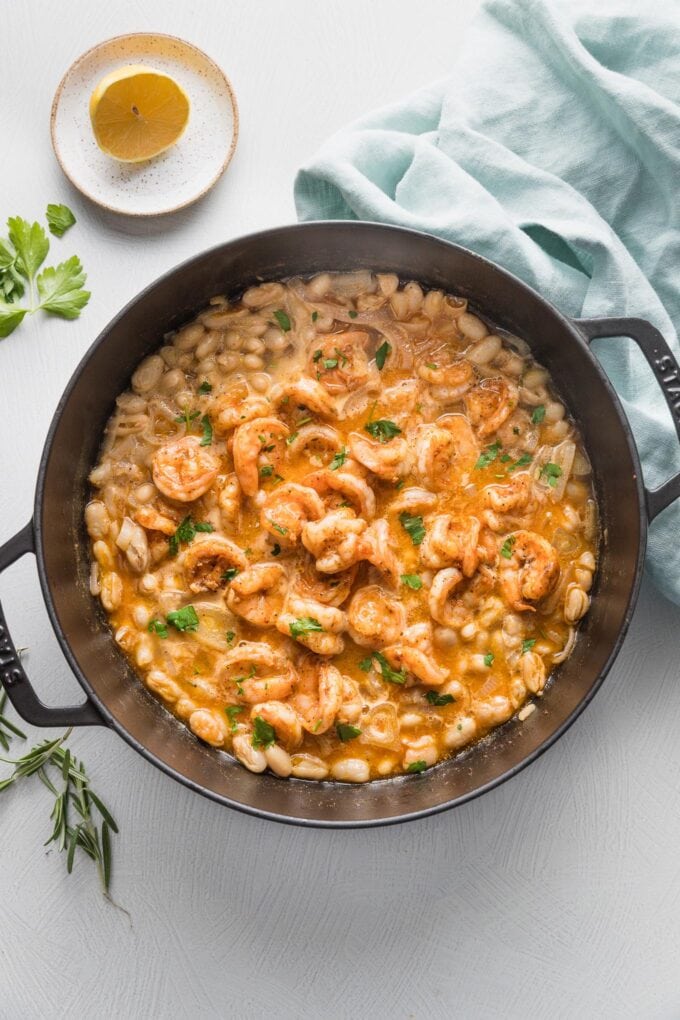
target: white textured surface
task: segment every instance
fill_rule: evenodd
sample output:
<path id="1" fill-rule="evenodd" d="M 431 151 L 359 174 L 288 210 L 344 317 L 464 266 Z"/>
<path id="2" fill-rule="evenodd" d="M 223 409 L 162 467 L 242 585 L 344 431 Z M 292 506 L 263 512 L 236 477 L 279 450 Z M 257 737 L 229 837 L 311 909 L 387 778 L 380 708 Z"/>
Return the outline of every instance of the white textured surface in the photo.
<path id="1" fill-rule="evenodd" d="M 69 879 L 62 858 L 41 848 L 49 831 L 47 795 L 39 784 L 0 795 L 0 1017 L 4 1020 L 63 1017 L 166 1018 L 512 1018 L 668 1018 L 680 1016 L 680 746 L 679 612 L 646 587 L 623 652 L 594 704 L 555 748 L 513 781 L 471 804 L 429 820 L 383 830 L 337 833 L 298 830 L 253 820 L 203 800 L 154 770 L 114 735 L 102 730 L 80 731 L 71 739 L 122 827 L 115 845 L 114 896 L 132 913 L 132 925 L 100 897 L 94 871 L 82 861 Z M 5 139 L 0 214 L 40 215 L 48 201 L 67 201 L 75 210 L 79 223 L 52 251 L 83 256 L 94 298 L 78 324 L 31 321 L 1 345 L 0 542 L 30 517 L 35 475 L 45 433 L 58 396 L 84 349 L 121 304 L 159 273 L 201 249 L 232 235 L 294 219 L 291 191 L 293 171 L 328 133 L 351 118 L 443 74 L 477 0 L 455 3 L 346 0 L 224 3 L 171 0 L 88 2 L 44 3 L 7 4 L 2 76 L 13 97 L 0 104 L 0 137 Z M 91 207 L 66 185 L 51 155 L 47 122 L 52 93 L 64 69 L 87 45 L 131 29 L 181 34 L 206 49 L 230 74 L 240 103 L 242 134 L 232 167 L 205 202 L 168 220 L 146 223 L 124 221 Z M 33 563 L 26 559 L 9 570 L 0 583 L 15 641 L 30 646 L 29 670 L 46 701 L 76 700 L 79 687 L 63 662 L 42 606 Z"/>

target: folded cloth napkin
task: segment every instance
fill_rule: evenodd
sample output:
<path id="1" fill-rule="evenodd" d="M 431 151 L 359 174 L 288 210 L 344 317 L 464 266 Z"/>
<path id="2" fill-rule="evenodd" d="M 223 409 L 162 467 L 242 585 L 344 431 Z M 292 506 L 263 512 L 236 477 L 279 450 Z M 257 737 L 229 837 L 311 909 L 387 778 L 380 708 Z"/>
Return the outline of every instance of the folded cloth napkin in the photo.
<path id="1" fill-rule="evenodd" d="M 330 139 L 296 177 L 295 194 L 299 219 L 362 219 L 383 221 L 427 231 L 474 250 L 508 268 L 571 316 L 637 315 L 651 320 L 677 352 L 680 314 L 680 8 L 675 0 L 606 0 L 594 5 L 591 0 L 488 0 L 467 32 L 452 75 L 396 104 L 362 118 Z M 680 468 L 680 457 L 671 418 L 649 369 L 631 343 L 599 341 L 594 347 L 619 394 L 632 425 L 649 487 L 655 487 Z M 680 604 L 680 502 L 663 513 L 651 528 L 647 565 L 663 593 Z"/>

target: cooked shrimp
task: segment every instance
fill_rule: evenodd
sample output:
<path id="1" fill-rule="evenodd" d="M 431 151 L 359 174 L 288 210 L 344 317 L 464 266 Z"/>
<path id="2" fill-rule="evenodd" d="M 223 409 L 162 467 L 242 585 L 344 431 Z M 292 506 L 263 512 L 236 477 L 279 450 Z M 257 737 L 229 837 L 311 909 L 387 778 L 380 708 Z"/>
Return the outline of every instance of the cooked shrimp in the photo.
<path id="1" fill-rule="evenodd" d="M 432 489 L 439 492 L 448 490 L 455 485 L 464 485 L 479 456 L 479 445 L 470 425 L 464 415 L 452 414 L 440 418 L 434 423 L 419 427 L 416 438 L 416 470 L 421 480 Z"/>
<path id="2" fill-rule="evenodd" d="M 430 622 L 411 626 L 405 630 L 400 641 L 383 649 L 384 656 L 395 670 L 406 670 L 423 683 L 432 686 L 441 686 L 449 677 L 450 671 L 440 666 L 435 659 L 432 643 L 432 628 Z"/>
<path id="3" fill-rule="evenodd" d="M 272 535 L 283 545 L 292 546 L 299 540 L 305 525 L 310 521 L 316 521 L 323 517 L 325 512 L 323 501 L 315 490 L 311 487 L 290 482 L 281 485 L 268 494 L 260 513 L 260 522 L 263 528 Z"/>
<path id="4" fill-rule="evenodd" d="M 313 561 L 309 558 L 305 557 L 298 567 L 290 583 L 290 592 L 303 598 L 310 598 L 329 606 L 340 607 L 349 596 L 356 574 L 356 566 L 351 567 L 344 571 L 330 574 L 323 574 L 317 571 Z"/>
<path id="5" fill-rule="evenodd" d="M 208 535 L 195 539 L 182 555 L 181 565 L 189 581 L 189 589 L 195 593 L 217 590 L 225 585 L 224 574 L 231 568 L 244 569 L 247 565 L 247 558 L 238 545 L 226 538 L 218 535 Z"/>
<path id="6" fill-rule="evenodd" d="M 369 336 L 364 331 L 350 331 L 319 337 L 313 342 L 309 356 L 307 370 L 312 379 L 317 379 L 330 394 L 343 394 L 357 389 L 364 385 L 368 378 L 369 360 L 366 352 Z"/>
<path id="7" fill-rule="evenodd" d="M 235 473 L 231 473 L 225 477 L 221 485 L 218 478 L 218 503 L 220 510 L 223 523 L 227 525 L 235 526 L 238 522 L 241 504 L 242 491 L 237 477 Z"/>
<path id="8" fill-rule="evenodd" d="M 287 572 L 281 564 L 273 563 L 258 563 L 242 570 L 230 583 L 226 598 L 228 608 L 234 613 L 256 626 L 267 627 L 274 625 L 282 609 L 287 585 Z"/>
<path id="9" fill-rule="evenodd" d="M 371 564 L 388 577 L 394 586 L 398 586 L 401 569 L 399 561 L 392 548 L 389 527 L 387 522 L 383 517 L 373 521 L 362 535 L 360 543 L 360 556 Z"/>
<path id="10" fill-rule="evenodd" d="M 486 437 L 496 432 L 516 408 L 519 398 L 517 387 L 506 379 L 497 377 L 485 379 L 467 393 L 464 399 L 468 416 L 480 437 Z"/>
<path id="11" fill-rule="evenodd" d="M 339 654 L 343 650 L 344 644 L 341 634 L 347 628 L 347 615 L 343 611 L 316 601 L 290 594 L 287 600 L 285 610 L 279 617 L 276 624 L 278 631 L 293 638 L 317 654 L 326 656 Z"/>
<path id="12" fill-rule="evenodd" d="M 188 720 L 189 727 L 195 735 L 205 742 L 213 746 L 223 746 L 227 734 L 226 721 L 215 712 L 206 708 L 199 708 L 191 713 Z"/>
<path id="13" fill-rule="evenodd" d="M 300 718 L 302 726 L 306 731 L 315 735 L 324 733 L 332 726 L 341 707 L 344 693 L 344 679 L 337 668 L 331 664 L 311 657 L 300 663 L 299 681 L 291 701 Z"/>
<path id="14" fill-rule="evenodd" d="M 328 391 L 318 381 L 311 379 L 301 378 L 273 388 L 270 395 L 273 403 L 278 407 L 285 402 L 290 402 L 324 417 L 336 417 L 335 401 Z"/>
<path id="15" fill-rule="evenodd" d="M 277 737 L 287 749 L 292 750 L 298 747 L 302 740 L 302 727 L 300 719 L 292 706 L 285 702 L 273 700 L 259 703 L 254 706 L 251 711 L 251 720 L 254 721 L 257 716 L 273 727 Z"/>
<path id="16" fill-rule="evenodd" d="M 336 494 L 340 495 L 354 506 L 358 514 L 366 521 L 370 521 L 375 515 L 375 495 L 369 485 L 361 478 L 346 470 L 333 471 L 329 469 L 322 469 L 306 476 L 303 480 L 304 484 L 312 487 L 323 497 Z"/>
<path id="17" fill-rule="evenodd" d="M 347 507 L 327 514 L 320 521 L 307 523 L 302 529 L 302 543 L 316 560 L 316 569 L 322 573 L 334 574 L 353 566 L 361 557 L 359 538 L 368 526 L 363 519 L 358 519 L 352 510 Z"/>
<path id="18" fill-rule="evenodd" d="M 500 513 L 507 513 L 514 510 L 527 509 L 536 496 L 532 478 L 528 472 L 522 472 L 511 476 L 503 485 L 487 486 L 484 491 L 485 502 L 487 506 Z"/>
<path id="19" fill-rule="evenodd" d="M 150 504 L 146 504 L 138 508 L 133 515 L 136 522 L 147 530 L 157 531 L 167 536 L 173 536 L 179 523 L 179 514 L 172 515 L 170 511 L 162 512 Z"/>
<path id="20" fill-rule="evenodd" d="M 418 371 L 419 376 L 432 387 L 432 395 L 442 403 L 453 403 L 460 399 L 470 388 L 475 380 L 475 372 L 474 367 L 468 360 L 460 359 L 446 366 L 430 363 L 419 366 Z"/>
<path id="21" fill-rule="evenodd" d="M 359 588 L 354 594 L 347 610 L 349 634 L 356 643 L 363 646 L 377 648 L 396 642 L 406 626 L 406 612 L 402 603 L 377 585 L 370 585 Z"/>
<path id="22" fill-rule="evenodd" d="M 510 556 L 502 558 L 500 578 L 501 590 L 511 607 L 517 611 L 535 611 L 534 603 L 546 597 L 556 585 L 560 570 L 557 554 L 552 545 L 539 535 L 525 530 L 520 530 L 507 538 L 503 546 L 510 551 Z"/>
<path id="23" fill-rule="evenodd" d="M 421 487 L 413 486 L 402 490 L 396 498 L 390 503 L 388 508 L 390 512 L 400 512 L 405 511 L 411 513 L 414 511 L 425 511 L 432 510 L 437 505 L 438 499 L 437 495 Z"/>
<path id="24" fill-rule="evenodd" d="M 232 450 L 236 475 L 243 491 L 246 495 L 252 497 L 256 495 L 259 489 L 260 476 L 259 469 L 259 458 L 266 448 L 289 435 L 289 429 L 280 419 L 271 417 L 258 418 L 239 426 L 234 433 Z"/>
<path id="25" fill-rule="evenodd" d="M 270 416 L 272 409 L 272 403 L 268 398 L 258 395 L 250 395 L 246 384 L 242 383 L 233 387 L 225 393 L 221 394 L 214 402 L 215 411 L 213 412 L 214 428 L 221 435 L 236 427 L 255 419 Z"/>
<path id="26" fill-rule="evenodd" d="M 201 440 L 195 436 L 186 436 L 164 445 L 155 452 L 152 459 L 152 474 L 154 483 L 161 493 L 169 499 L 183 503 L 194 501 L 206 493 L 213 484 L 220 470 L 220 462 L 217 456 L 201 445 Z"/>
<path id="27" fill-rule="evenodd" d="M 435 621 L 446 627 L 456 628 L 458 624 L 459 614 L 450 603 L 450 596 L 460 585 L 463 580 L 463 573 L 457 567 L 450 567 L 437 572 L 431 586 L 428 597 L 428 605 L 430 614 Z"/>
<path id="28" fill-rule="evenodd" d="M 382 479 L 394 481 L 409 471 L 410 467 L 410 447 L 406 439 L 399 437 L 394 438 L 388 443 L 383 443 L 369 439 L 356 432 L 350 432 L 348 441 L 352 457 Z"/>
<path id="29" fill-rule="evenodd" d="M 278 653 L 265 642 L 251 642 L 243 641 L 223 657 L 222 681 L 233 696 L 234 692 L 243 701 L 250 704 L 256 704 L 270 700 L 284 700 L 290 695 L 298 676 L 286 656 Z"/>
<path id="30" fill-rule="evenodd" d="M 469 577 L 476 571 L 479 560 L 478 543 L 480 531 L 480 521 L 474 517 L 456 519 L 447 513 L 428 519 L 425 537 L 420 547 L 420 559 L 425 566 L 437 569 L 460 564 L 464 576 Z"/>
<path id="31" fill-rule="evenodd" d="M 306 451 L 309 446 L 323 447 L 332 450 L 340 450 L 343 446 L 343 441 L 338 431 L 333 426 L 317 423 L 311 423 L 300 428 L 289 437 L 288 444 L 288 454 L 296 456 Z"/>

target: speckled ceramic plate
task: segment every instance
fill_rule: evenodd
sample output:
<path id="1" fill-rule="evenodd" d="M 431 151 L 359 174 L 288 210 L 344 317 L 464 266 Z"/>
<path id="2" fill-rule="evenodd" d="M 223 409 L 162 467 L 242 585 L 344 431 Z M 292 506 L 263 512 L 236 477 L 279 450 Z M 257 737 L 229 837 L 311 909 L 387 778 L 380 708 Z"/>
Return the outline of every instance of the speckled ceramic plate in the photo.
<path id="1" fill-rule="evenodd" d="M 97 204 L 116 212 L 137 216 L 153 216 L 177 210 L 194 202 L 212 187 L 227 168 L 234 151 L 238 134 L 238 110 L 231 84 L 222 70 L 204 53 L 193 45 L 178 38 L 161 34 L 139 33 L 112 38 L 87 51 L 66 72 L 55 94 L 51 115 L 51 132 L 54 151 L 63 171 L 76 188 Z M 171 75 L 186 90 L 191 104 L 189 123 L 178 143 L 161 155 L 145 162 L 133 164 L 121 163 L 101 152 L 95 141 L 89 117 L 89 97 L 101 78 L 119 66 L 142 63 Z"/>

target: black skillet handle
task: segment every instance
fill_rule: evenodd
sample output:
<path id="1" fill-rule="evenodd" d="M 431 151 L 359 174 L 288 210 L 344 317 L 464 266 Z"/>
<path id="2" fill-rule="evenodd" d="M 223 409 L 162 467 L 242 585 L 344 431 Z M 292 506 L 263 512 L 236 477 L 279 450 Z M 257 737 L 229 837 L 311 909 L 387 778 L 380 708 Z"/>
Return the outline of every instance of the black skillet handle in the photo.
<path id="1" fill-rule="evenodd" d="M 57 708 L 47 706 L 37 697 L 24 670 L 9 632 L 3 610 L 0 604 L 0 679 L 14 708 L 25 721 L 33 725 L 49 727 L 106 724 L 94 704 L 88 700 L 79 705 Z M 34 530 L 32 521 L 0 549 L 0 573 L 26 553 L 35 553 Z"/>
<path id="2" fill-rule="evenodd" d="M 595 318 L 573 320 L 575 325 L 584 336 L 588 343 L 597 338 L 629 337 L 636 342 L 652 369 L 658 381 L 672 417 L 678 437 L 680 441 L 680 367 L 672 351 L 660 332 L 650 323 L 643 319 L 635 318 Z M 650 521 L 680 496 L 680 472 L 655 489 L 645 489 L 648 516 Z"/>

